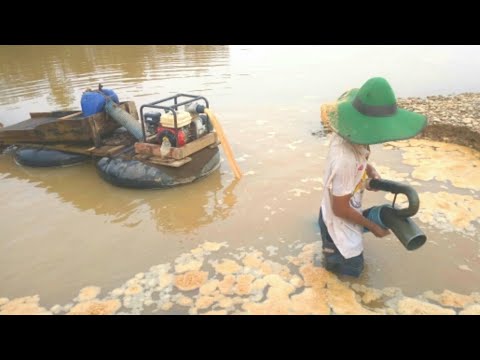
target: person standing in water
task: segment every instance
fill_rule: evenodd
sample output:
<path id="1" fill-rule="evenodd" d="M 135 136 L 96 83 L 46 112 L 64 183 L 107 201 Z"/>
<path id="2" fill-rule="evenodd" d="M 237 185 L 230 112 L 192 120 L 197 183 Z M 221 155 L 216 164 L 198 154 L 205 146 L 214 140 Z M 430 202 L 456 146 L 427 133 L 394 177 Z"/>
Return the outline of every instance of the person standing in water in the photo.
<path id="1" fill-rule="evenodd" d="M 377 77 L 369 79 L 360 89 L 353 89 L 345 92 L 325 114 L 329 125 L 334 132 L 330 144 L 324 176 L 324 188 L 318 222 L 320 227 L 326 269 L 334 273 L 356 277 L 360 276 L 364 268 L 363 247 L 363 232 L 370 231 L 377 237 L 383 237 L 389 234 L 389 230 L 367 218 L 369 209 L 362 211 L 362 201 L 364 190 L 369 190 L 369 180 L 381 177 L 368 160 L 370 153 L 370 145 L 411 138 L 420 133 L 425 128 L 427 121 L 424 115 L 398 108 L 393 90 L 384 78 Z"/>

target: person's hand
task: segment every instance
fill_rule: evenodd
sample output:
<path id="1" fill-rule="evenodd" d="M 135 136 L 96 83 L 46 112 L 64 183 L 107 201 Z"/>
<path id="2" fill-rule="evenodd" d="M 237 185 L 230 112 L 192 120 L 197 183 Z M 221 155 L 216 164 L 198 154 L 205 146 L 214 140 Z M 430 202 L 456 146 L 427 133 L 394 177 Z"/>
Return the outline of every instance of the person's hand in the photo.
<path id="1" fill-rule="evenodd" d="M 374 179 L 381 179 L 381 177 L 374 167 L 372 165 L 371 169 L 372 169 L 369 175 L 369 178 Z"/>
<path id="2" fill-rule="evenodd" d="M 386 236 L 390 234 L 390 232 L 389 230 L 382 227 L 377 224 L 374 224 L 370 230 L 375 236 L 381 238 Z"/>
<path id="3" fill-rule="evenodd" d="M 368 179 L 366 183 L 366 189 L 370 191 L 378 191 L 378 190 L 370 188 L 370 180 L 373 179 L 381 179 L 381 177 L 374 167 L 370 164 L 367 164 L 367 173 Z"/>

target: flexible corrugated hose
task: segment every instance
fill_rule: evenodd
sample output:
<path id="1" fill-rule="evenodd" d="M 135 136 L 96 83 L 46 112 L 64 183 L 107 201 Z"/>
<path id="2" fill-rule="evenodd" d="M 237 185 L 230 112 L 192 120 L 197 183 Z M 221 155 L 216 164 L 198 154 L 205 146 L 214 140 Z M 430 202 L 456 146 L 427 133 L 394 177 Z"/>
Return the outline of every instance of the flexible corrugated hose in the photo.
<path id="1" fill-rule="evenodd" d="M 127 129 L 127 131 L 131 134 L 138 140 L 143 140 L 143 134 L 142 130 L 141 125 L 134 117 L 127 112 L 120 108 L 114 101 L 107 97 L 106 100 L 105 110 L 114 120 Z"/>

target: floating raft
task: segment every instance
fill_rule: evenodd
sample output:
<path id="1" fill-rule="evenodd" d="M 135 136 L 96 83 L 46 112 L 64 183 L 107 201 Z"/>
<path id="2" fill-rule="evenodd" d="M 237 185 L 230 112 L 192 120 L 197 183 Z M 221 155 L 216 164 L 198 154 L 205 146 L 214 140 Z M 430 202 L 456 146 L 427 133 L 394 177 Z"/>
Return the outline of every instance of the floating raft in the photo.
<path id="1" fill-rule="evenodd" d="M 101 138 L 111 134 L 121 126 L 116 122 L 105 112 L 101 112 L 87 117 L 83 116 L 82 111 L 56 111 L 54 112 L 44 112 L 30 113 L 31 118 L 11 126 L 0 128 L 0 144 L 5 145 L 18 144 L 32 144 L 41 145 L 61 143 L 76 144 L 94 144 L 96 147 L 101 146 Z M 129 101 L 120 103 L 119 106 L 138 120 L 138 113 L 134 102 Z"/>

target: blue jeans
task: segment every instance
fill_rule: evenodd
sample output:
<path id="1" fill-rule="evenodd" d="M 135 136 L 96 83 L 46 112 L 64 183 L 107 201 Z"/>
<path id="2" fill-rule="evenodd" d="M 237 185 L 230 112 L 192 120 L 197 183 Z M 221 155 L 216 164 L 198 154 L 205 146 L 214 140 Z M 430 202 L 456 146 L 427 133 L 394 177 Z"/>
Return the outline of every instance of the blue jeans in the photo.
<path id="1" fill-rule="evenodd" d="M 364 260 L 363 253 L 354 257 L 347 259 L 343 257 L 334 243 L 323 220 L 321 208 L 318 221 L 320 228 L 323 245 L 322 246 L 325 262 L 325 268 L 329 271 L 342 275 L 346 275 L 354 277 L 359 277 L 364 268 Z"/>

